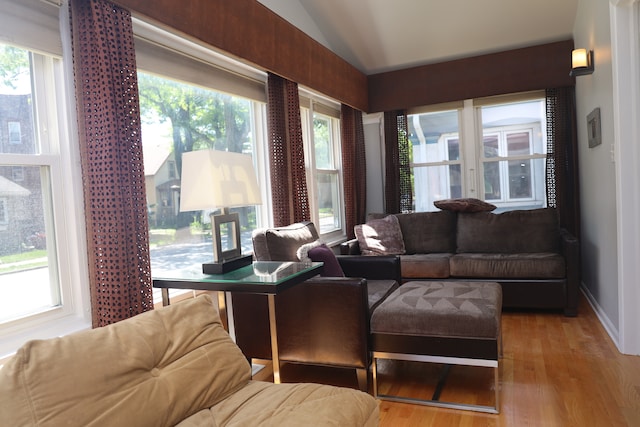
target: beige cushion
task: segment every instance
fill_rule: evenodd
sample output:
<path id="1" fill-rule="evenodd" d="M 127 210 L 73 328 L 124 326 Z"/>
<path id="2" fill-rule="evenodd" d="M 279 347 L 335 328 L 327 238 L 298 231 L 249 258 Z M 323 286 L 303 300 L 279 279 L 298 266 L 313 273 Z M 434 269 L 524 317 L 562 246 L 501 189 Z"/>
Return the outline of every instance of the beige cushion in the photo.
<path id="1" fill-rule="evenodd" d="M 322 426 L 377 426 L 379 421 L 378 402 L 371 396 L 358 390 L 317 384 L 275 384 L 263 382 L 251 382 L 247 386 L 226 400 L 216 405 L 209 410 L 204 410 L 181 423 L 177 427 L 230 426 L 271 426 L 275 427 Z"/>
<path id="2" fill-rule="evenodd" d="M 211 297 L 205 295 L 166 308 L 148 312 L 112 325 L 55 339 L 28 342 L 0 370 L 0 426 L 36 425 L 41 426 L 59 426 L 71 424 L 81 426 L 151 426 L 172 426 L 202 409 L 209 408 L 246 385 L 250 378 L 250 367 L 246 359 L 224 330 Z"/>
<path id="3" fill-rule="evenodd" d="M 434 206 L 440 209 L 458 212 L 486 212 L 495 210 L 496 206 L 490 203 L 474 198 L 459 198 L 457 199 L 449 199 L 434 201 Z"/>
<path id="4" fill-rule="evenodd" d="M 291 261 L 295 262 L 299 261 L 297 254 L 297 250 L 303 245 L 317 241 L 319 238 L 316 228 L 312 222 L 302 222 L 292 224 L 287 226 L 256 230 L 253 234 L 254 257 L 259 261 Z"/>
<path id="5" fill-rule="evenodd" d="M 363 224 L 356 225 L 354 228 L 355 234 L 358 241 L 362 255 L 390 255 L 405 254 L 405 249 L 402 232 L 396 215 L 390 215 L 383 218 L 370 220 Z"/>

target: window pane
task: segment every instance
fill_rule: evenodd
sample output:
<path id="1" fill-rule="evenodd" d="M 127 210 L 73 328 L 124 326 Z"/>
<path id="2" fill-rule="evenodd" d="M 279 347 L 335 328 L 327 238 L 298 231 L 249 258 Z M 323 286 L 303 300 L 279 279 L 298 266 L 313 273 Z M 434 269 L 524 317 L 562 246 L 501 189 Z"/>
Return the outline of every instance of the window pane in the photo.
<path id="1" fill-rule="evenodd" d="M 0 323 L 42 311 L 60 304 L 59 287 L 56 279 L 50 279 L 48 259 L 55 258 L 55 245 L 47 245 L 47 234 L 46 225 L 49 221 L 46 216 L 50 209 L 46 201 L 51 199 L 49 187 L 42 182 L 47 182 L 48 168 L 37 166 L 24 166 L 23 171 L 23 180 L 19 185 L 10 179 L 12 167 L 0 167 L 0 277 L 0 292 L 3 296 L 0 300 Z"/>
<path id="2" fill-rule="evenodd" d="M 495 134 L 485 134 L 483 136 L 484 158 L 492 158 L 499 157 L 499 135 Z"/>
<path id="3" fill-rule="evenodd" d="M 314 143 L 316 168 L 321 169 L 333 169 L 332 148 L 330 141 L 330 119 L 314 114 L 313 124 L 314 128 Z"/>
<path id="4" fill-rule="evenodd" d="M 408 119 L 409 131 L 409 136 L 413 149 L 413 164 L 432 162 L 449 161 L 456 161 L 460 160 L 460 151 L 458 137 L 459 128 L 458 121 L 458 112 L 454 110 L 450 111 L 410 115 Z"/>
<path id="5" fill-rule="evenodd" d="M 500 171 L 499 167 L 501 162 L 497 162 L 484 162 L 484 198 L 489 201 L 494 200 L 501 200 L 502 196 L 501 186 Z"/>
<path id="6" fill-rule="evenodd" d="M 507 155 L 510 156 L 526 155 L 531 154 L 531 140 L 529 132 L 519 132 L 515 133 L 507 133 Z"/>
<path id="7" fill-rule="evenodd" d="M 531 164 L 531 160 L 524 160 L 520 161 L 509 161 L 509 194 L 511 199 L 528 198 L 532 198 Z"/>
<path id="8" fill-rule="evenodd" d="M 432 203 L 437 200 L 452 198 L 458 198 L 462 196 L 461 169 L 461 165 L 444 165 L 442 166 L 415 167 L 414 170 L 415 196 L 414 194 L 415 211 L 422 212 L 438 210 Z"/>
<path id="9" fill-rule="evenodd" d="M 219 209 L 214 207 L 210 210 L 183 212 L 179 211 L 180 205 L 182 162 L 182 152 L 210 149 L 250 154 L 254 153 L 255 132 L 252 128 L 252 101 L 186 83 L 139 72 L 139 80 L 145 174 L 150 231 L 150 249 L 152 274 L 156 275 L 164 271 L 171 271 L 213 261 L 213 249 L 210 213 L 219 213 Z M 251 232 L 258 226 L 255 206 L 229 209 L 233 212 L 239 212 L 240 220 L 242 253 L 252 252 Z M 222 247 L 229 247 L 230 243 L 223 234 Z"/>
<path id="10" fill-rule="evenodd" d="M 318 172 L 318 201 L 320 224 L 320 233 L 326 233 L 334 230 L 340 228 L 340 215 L 338 177 L 337 173 L 332 173 Z"/>

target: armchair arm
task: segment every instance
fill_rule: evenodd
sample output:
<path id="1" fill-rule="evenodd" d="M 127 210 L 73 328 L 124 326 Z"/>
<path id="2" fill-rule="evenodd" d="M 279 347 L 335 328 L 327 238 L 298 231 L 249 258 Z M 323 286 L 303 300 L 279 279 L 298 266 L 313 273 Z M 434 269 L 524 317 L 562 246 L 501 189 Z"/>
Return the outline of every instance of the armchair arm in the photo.
<path id="1" fill-rule="evenodd" d="M 567 281 L 567 300 L 565 308 L 565 315 L 570 316 L 576 316 L 577 312 L 579 292 L 580 282 L 580 247 L 578 239 L 565 229 L 561 229 L 561 249 L 562 253 L 565 258 Z"/>
<path id="2" fill-rule="evenodd" d="M 361 253 L 359 246 L 358 240 L 356 239 L 351 239 L 340 244 L 340 255 L 360 255 Z"/>
<path id="3" fill-rule="evenodd" d="M 317 277 L 308 280 L 281 293 L 276 296 L 276 318 L 280 357 L 282 361 L 349 367 L 360 369 L 367 369 L 370 361 L 368 336 L 369 326 L 367 283 L 365 279 Z M 271 350 L 268 317 L 267 298 L 263 295 L 233 293 L 232 298 L 236 342 L 247 358 L 271 359 Z"/>
<path id="4" fill-rule="evenodd" d="M 374 256 L 350 255 L 338 255 L 337 258 L 344 272 L 346 277 L 363 277 L 370 280 L 390 279 L 395 280 L 400 284 L 401 282 L 401 270 L 400 257 L 396 255 Z"/>

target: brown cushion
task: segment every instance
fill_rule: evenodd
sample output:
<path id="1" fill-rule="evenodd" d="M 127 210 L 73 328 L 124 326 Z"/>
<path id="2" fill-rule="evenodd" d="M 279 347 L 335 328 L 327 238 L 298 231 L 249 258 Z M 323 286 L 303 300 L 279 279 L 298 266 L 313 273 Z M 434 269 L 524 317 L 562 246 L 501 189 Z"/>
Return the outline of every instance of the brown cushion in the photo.
<path id="1" fill-rule="evenodd" d="M 396 215 L 390 215 L 383 218 L 371 220 L 364 224 L 355 225 L 354 229 L 361 251 L 363 255 L 390 255 L 405 254 L 405 249 L 402 232 Z"/>
<path id="2" fill-rule="evenodd" d="M 502 303 L 502 291 L 499 283 L 489 282 L 416 282 L 404 283 L 386 299 L 373 313 L 371 319 L 371 333 L 431 336 L 497 338 L 500 332 L 500 319 Z"/>
<path id="3" fill-rule="evenodd" d="M 472 278 L 505 279 L 561 279 L 566 277 L 566 268 L 564 256 L 556 253 L 526 253 L 504 254 L 484 253 L 480 254 L 474 253 L 465 253 L 452 256 L 450 263 L 451 277 Z"/>
<path id="4" fill-rule="evenodd" d="M 457 253 L 501 253 L 505 254 L 518 253 L 532 253 L 559 252 L 560 246 L 560 233 L 555 209 L 548 208 L 529 210 L 517 210 L 496 214 L 488 212 L 466 213 L 459 213 L 457 224 Z"/>
<path id="5" fill-rule="evenodd" d="M 454 254 L 446 253 L 431 253 L 427 254 L 400 255 L 401 265 L 401 274 L 403 278 L 424 279 L 442 279 L 450 277 L 450 267 L 449 263 L 450 257 Z"/>
<path id="6" fill-rule="evenodd" d="M 496 206 L 487 202 L 474 198 L 459 198 L 457 199 L 449 199 L 434 201 L 434 205 L 439 209 L 460 212 L 484 212 L 496 210 Z"/>

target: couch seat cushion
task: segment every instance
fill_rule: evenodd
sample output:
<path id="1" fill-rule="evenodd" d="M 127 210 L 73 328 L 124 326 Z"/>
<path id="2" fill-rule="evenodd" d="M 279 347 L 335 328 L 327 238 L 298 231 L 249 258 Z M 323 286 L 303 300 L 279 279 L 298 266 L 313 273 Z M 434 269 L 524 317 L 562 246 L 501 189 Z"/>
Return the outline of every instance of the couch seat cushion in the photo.
<path id="1" fill-rule="evenodd" d="M 403 278 L 448 278 L 450 274 L 449 258 L 454 254 L 446 253 L 429 253 L 427 254 L 401 255 L 401 273 Z"/>
<path id="2" fill-rule="evenodd" d="M 404 284 L 385 300 L 371 316 L 371 333 L 376 334 L 394 334 L 426 336 L 497 338 L 500 332 L 500 320 L 502 304 L 502 291 L 499 283 L 489 282 L 455 282 L 411 281 Z"/>
<path id="3" fill-rule="evenodd" d="M 394 280 L 367 280 L 368 300 L 369 309 L 369 313 L 372 313 L 375 308 L 394 291 L 398 288 L 399 284 Z"/>
<path id="4" fill-rule="evenodd" d="M 9 426 L 26 425 L 51 426 L 73 425 L 84 426 L 172 426 L 189 416 L 214 405 L 245 386 L 249 381 L 251 373 L 247 360 L 221 325 L 216 306 L 209 294 L 164 308 L 150 311 L 108 326 L 71 334 L 60 338 L 27 342 L 0 370 L 0 425 Z"/>
<path id="5" fill-rule="evenodd" d="M 379 411 L 376 399 L 365 393 L 357 390 L 317 384 L 276 384 L 254 381 L 227 399 L 209 409 L 201 411 L 180 423 L 176 427 L 188 427 L 259 426 L 377 426 L 379 421 Z"/>
<path id="6" fill-rule="evenodd" d="M 450 267 L 451 277 L 471 278 L 512 279 L 553 279 L 564 278 L 566 274 L 565 261 L 563 256 L 555 253 L 529 253 L 507 254 L 469 253 L 453 255 L 450 261 Z"/>

